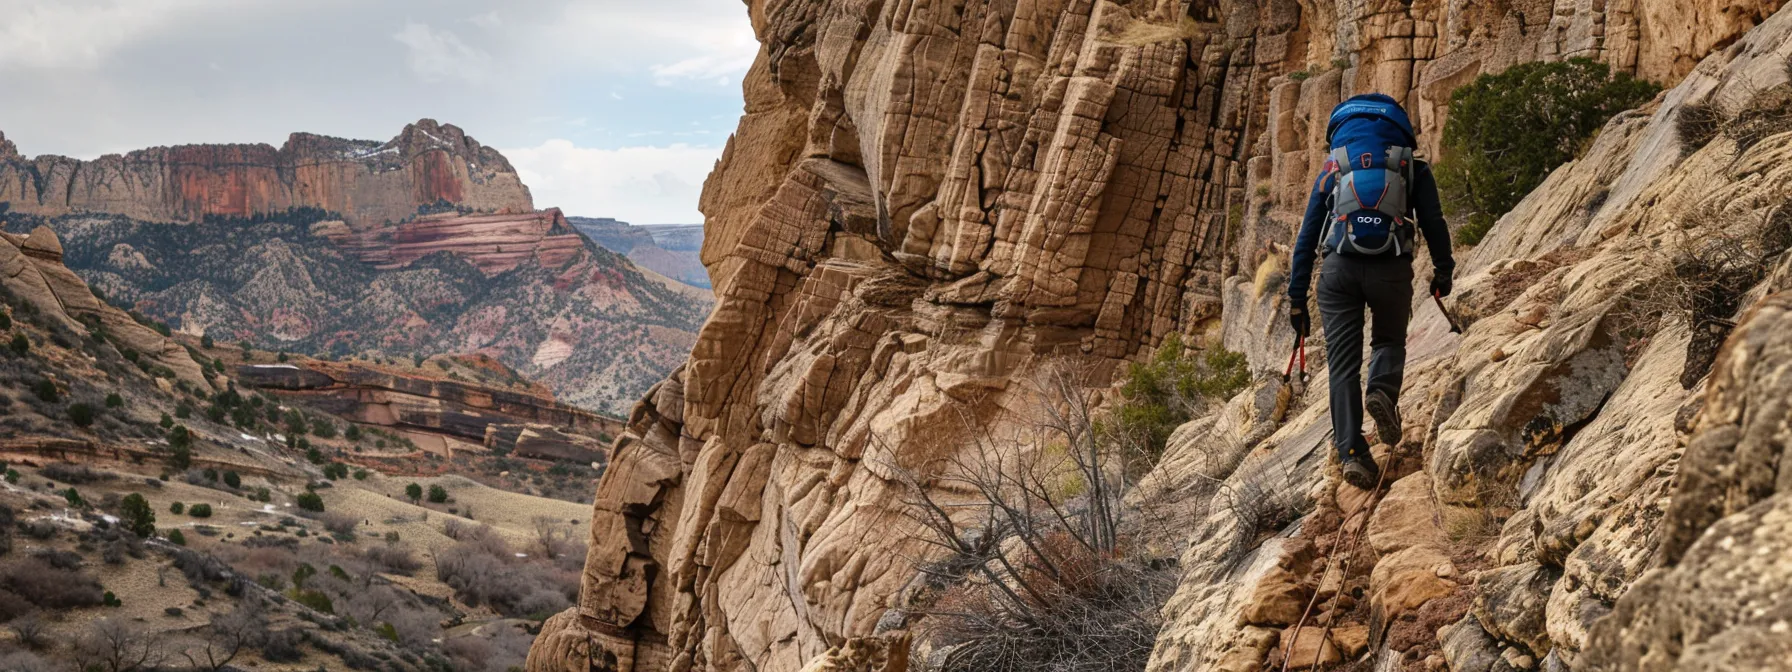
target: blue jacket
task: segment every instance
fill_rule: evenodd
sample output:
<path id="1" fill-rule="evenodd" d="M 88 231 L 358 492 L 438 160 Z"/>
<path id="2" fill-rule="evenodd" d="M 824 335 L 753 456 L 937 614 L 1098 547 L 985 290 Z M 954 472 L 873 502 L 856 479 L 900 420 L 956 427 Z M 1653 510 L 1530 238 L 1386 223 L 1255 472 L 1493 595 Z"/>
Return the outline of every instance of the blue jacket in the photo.
<path id="1" fill-rule="evenodd" d="M 1288 293 L 1293 305 L 1302 306 L 1307 302 L 1313 266 L 1320 250 L 1320 237 L 1331 208 L 1331 196 L 1335 175 L 1329 171 L 1321 173 L 1311 191 L 1307 208 L 1294 248 Z M 1442 211 L 1434 176 L 1427 161 L 1415 160 L 1410 202 L 1416 213 L 1417 224 L 1424 238 L 1434 264 L 1436 275 L 1447 277 L 1453 274 L 1455 264 L 1451 252 L 1450 235 Z"/>

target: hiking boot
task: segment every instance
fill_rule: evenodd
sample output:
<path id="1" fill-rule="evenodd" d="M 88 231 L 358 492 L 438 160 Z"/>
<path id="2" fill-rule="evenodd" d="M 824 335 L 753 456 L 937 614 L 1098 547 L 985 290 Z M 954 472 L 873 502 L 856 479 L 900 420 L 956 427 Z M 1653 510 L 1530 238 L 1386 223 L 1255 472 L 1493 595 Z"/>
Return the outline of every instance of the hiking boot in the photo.
<path id="1" fill-rule="evenodd" d="M 1380 442 L 1391 447 L 1398 445 L 1401 439 L 1402 427 L 1399 412 L 1396 404 L 1383 390 L 1370 390 L 1364 399 L 1366 413 L 1376 422 L 1376 434 Z"/>
<path id="2" fill-rule="evenodd" d="M 1367 452 L 1363 451 L 1345 457 L 1341 466 L 1344 480 L 1351 485 L 1363 491 L 1369 491 L 1376 488 L 1380 479 L 1380 471 L 1374 460 Z"/>

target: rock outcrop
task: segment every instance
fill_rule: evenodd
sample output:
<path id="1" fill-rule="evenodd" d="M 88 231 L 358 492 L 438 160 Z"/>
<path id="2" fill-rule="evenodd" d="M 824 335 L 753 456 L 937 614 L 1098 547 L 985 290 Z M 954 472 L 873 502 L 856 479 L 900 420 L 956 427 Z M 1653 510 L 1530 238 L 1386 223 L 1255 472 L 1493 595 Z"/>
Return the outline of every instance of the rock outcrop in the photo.
<path id="1" fill-rule="evenodd" d="M 527 263 L 552 268 L 562 267 L 585 251 L 583 243 L 556 207 L 541 211 L 510 214 L 476 215 L 439 214 L 424 216 L 385 227 L 356 231 L 344 222 L 324 221 L 312 225 L 311 232 L 324 237 L 362 261 L 383 270 L 402 269 L 431 254 L 444 253 L 465 259 L 488 277 L 513 270 Z"/>
<path id="2" fill-rule="evenodd" d="M 386 142 L 344 139 L 294 132 L 279 149 L 268 145 L 193 145 L 147 149 L 85 161 L 58 156 L 20 157 L 11 143 L 0 144 L 0 201 L 8 202 L 14 212 L 47 216 L 74 214 L 112 214 L 153 222 L 191 222 L 211 215 L 241 217 L 278 213 L 295 208 L 315 208 L 342 215 L 352 222 L 371 224 L 401 220 L 433 207 L 463 207 L 482 212 L 519 213 L 533 211 L 530 194 L 506 159 L 453 126 L 426 119 L 408 125 L 398 136 Z"/>
<path id="3" fill-rule="evenodd" d="M 63 248 L 56 234 L 47 227 L 38 227 L 25 236 L 0 232 L 0 286 L 34 306 L 45 316 L 78 333 L 103 332 L 120 348 L 137 352 L 155 367 L 165 368 L 173 378 L 196 386 L 200 390 L 211 389 L 211 384 L 201 367 L 181 345 L 133 319 L 129 314 L 100 300 L 78 276 L 63 264 Z"/>
<path id="4" fill-rule="evenodd" d="M 1181 588 L 1166 606 L 1151 670 L 1260 669 L 1292 632 L 1310 655 L 1364 656 L 1383 664 L 1580 665 L 1593 627 L 1649 567 L 1679 455 L 1676 418 L 1691 417 L 1702 391 L 1681 386 L 1690 335 L 1672 324 L 1639 338 L 1626 307 L 1671 231 L 1764 220 L 1785 198 L 1788 134 L 1739 149 L 1721 138 L 1681 156 L 1676 121 L 1686 104 L 1782 83 L 1792 21 L 1774 2 L 1496 3 L 1125 2 L 1087 1 L 926 3 L 792 0 L 749 3 L 764 48 L 746 80 L 747 114 L 704 192 L 705 254 L 718 302 L 687 364 L 639 403 L 598 488 L 580 606 L 549 621 L 528 662 L 531 670 L 798 670 L 856 639 L 902 628 L 919 549 L 902 482 L 936 475 L 979 436 L 1003 436 L 1034 401 L 1030 376 L 1045 362 L 1073 355 L 1106 371 L 1176 334 L 1245 351 L 1256 371 L 1280 370 L 1288 345 L 1273 260 L 1286 256 L 1331 105 L 1354 92 L 1387 91 L 1413 109 L 1433 150 L 1452 89 L 1517 62 L 1580 55 L 1677 87 L 1646 108 L 1615 118 L 1580 159 L 1558 171 L 1463 260 L 1459 304 L 1478 319 L 1458 337 L 1433 310 L 1415 312 L 1406 394 L 1407 440 L 1387 453 L 1394 489 L 1378 500 L 1336 485 L 1321 390 L 1270 413 L 1271 382 L 1178 431 L 1152 486 L 1209 478 L 1278 510 L 1190 506 Z M 1310 638 L 1284 621 L 1290 594 L 1348 595 L 1323 615 L 1334 631 Z M 1364 528 L 1369 538 L 1349 580 L 1326 579 L 1319 553 Z M 1729 566 L 1707 553 L 1681 576 Z M 1774 531 L 1775 520 L 1759 513 L 1736 524 Z M 1718 222 L 1687 217 L 1719 204 Z"/>
<path id="5" fill-rule="evenodd" d="M 514 450 L 528 457 L 574 460 L 583 463 L 604 461 L 598 438 L 621 432 L 621 421 L 557 402 L 549 396 L 530 390 L 505 389 L 469 382 L 425 376 L 354 363 L 308 360 L 297 363 L 240 365 L 233 372 L 242 385 L 305 400 L 308 405 L 359 423 L 397 429 L 409 434 L 433 434 L 453 440 L 445 444 Z"/>

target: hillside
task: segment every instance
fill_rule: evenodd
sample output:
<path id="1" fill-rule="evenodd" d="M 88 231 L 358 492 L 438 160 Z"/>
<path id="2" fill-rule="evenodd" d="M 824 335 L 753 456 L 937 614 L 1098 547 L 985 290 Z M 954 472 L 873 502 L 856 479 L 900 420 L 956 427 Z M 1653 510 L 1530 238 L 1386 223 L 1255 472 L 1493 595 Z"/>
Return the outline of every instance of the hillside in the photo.
<path id="1" fill-rule="evenodd" d="M 488 358 L 464 356 L 397 362 L 315 360 L 163 333 L 167 327 L 100 302 L 57 258 L 58 238 L 46 227 L 25 236 L 0 234 L 0 454 L 0 566 L 0 669 L 30 672 L 71 669 L 502 670 L 521 664 L 540 621 L 575 598 L 584 550 L 578 536 L 614 421 L 556 403 L 548 392 Z"/>
<path id="2" fill-rule="evenodd" d="M 1046 2 L 870 3 L 800 0 L 750 8 L 762 50 L 746 81 L 747 112 L 704 193 L 704 254 L 718 302 L 688 361 L 638 405 L 598 487 L 580 603 L 546 622 L 527 669 L 835 671 L 1098 669 L 1613 670 L 1786 669 L 1787 505 L 1784 452 L 1791 124 L 1786 114 L 1792 17 L 1777 1 L 1589 3 Z M 1388 477 L 1374 493 L 1341 485 L 1329 446 L 1325 390 L 1282 387 L 1292 339 L 1279 286 L 1333 105 L 1352 93 L 1386 91 L 1415 113 L 1425 154 L 1437 155 L 1453 93 L 1483 75 L 1575 54 L 1665 87 L 1663 94 L 1615 116 L 1460 258 L 1452 306 L 1468 325 L 1458 336 L 1429 301 L 1415 301 L 1399 445 L 1377 447 Z M 1127 435 L 1110 423 L 1171 415 L 1135 405 L 1157 388 L 1204 390 L 1170 426 Z"/>
<path id="3" fill-rule="evenodd" d="M 13 231 L 43 224 L 61 235 L 66 263 L 111 300 L 168 323 L 176 330 L 225 342 L 248 342 L 259 348 L 326 355 L 373 354 L 391 358 L 481 352 L 546 385 L 565 402 L 616 414 L 684 357 L 708 305 L 703 297 L 649 277 L 620 256 L 593 244 L 569 228 L 557 210 L 505 215 L 447 213 L 412 217 L 394 224 L 359 229 L 318 210 L 296 210 L 248 219 L 213 217 L 194 223 L 150 223 L 119 216 L 73 215 L 51 218 L 8 215 Z"/>

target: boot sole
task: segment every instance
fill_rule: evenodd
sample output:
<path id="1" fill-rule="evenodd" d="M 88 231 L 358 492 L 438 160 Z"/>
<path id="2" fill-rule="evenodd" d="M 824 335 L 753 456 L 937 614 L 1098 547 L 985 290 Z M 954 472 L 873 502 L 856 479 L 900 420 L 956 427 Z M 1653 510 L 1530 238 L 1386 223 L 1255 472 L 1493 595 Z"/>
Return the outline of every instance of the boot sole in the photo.
<path id="1" fill-rule="evenodd" d="M 1375 393 L 1367 395 L 1365 402 L 1365 409 L 1369 415 L 1376 423 L 1376 435 L 1382 443 L 1391 446 L 1397 446 L 1401 439 L 1401 422 L 1397 408 L 1385 394 Z"/>
<path id="2" fill-rule="evenodd" d="M 1377 474 L 1368 472 L 1367 470 L 1357 470 L 1345 469 L 1343 475 L 1344 479 L 1347 483 L 1360 490 L 1367 491 L 1374 489 L 1376 485 Z"/>

